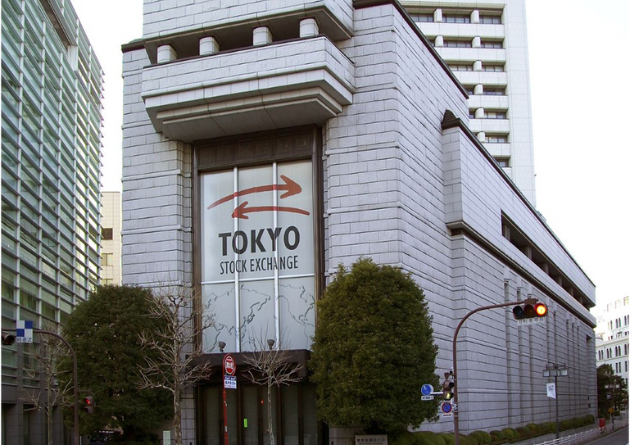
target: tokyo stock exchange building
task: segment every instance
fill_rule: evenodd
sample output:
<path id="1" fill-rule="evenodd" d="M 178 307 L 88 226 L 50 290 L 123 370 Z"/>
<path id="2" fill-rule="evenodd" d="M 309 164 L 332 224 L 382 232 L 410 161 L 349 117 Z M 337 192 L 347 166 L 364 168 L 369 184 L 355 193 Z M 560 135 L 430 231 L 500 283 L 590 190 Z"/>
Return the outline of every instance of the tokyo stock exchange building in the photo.
<path id="1" fill-rule="evenodd" d="M 201 336 L 206 359 L 221 364 L 218 342 L 225 342 L 240 371 L 258 333 L 280 342 L 296 363 L 306 364 L 316 324 L 316 303 L 339 263 L 349 265 L 362 256 L 409 271 L 428 298 L 438 350 L 438 373 L 452 368 L 452 334 L 460 318 L 478 307 L 535 297 L 549 306 L 546 323 L 518 327 L 507 308 L 472 317 L 461 331 L 458 342 L 460 425 L 462 432 L 499 429 L 546 421 L 555 416 L 553 400 L 547 398 L 542 371 L 549 362 L 567 364 L 571 378 L 558 383 L 563 399 L 560 418 L 597 414 L 593 319 L 587 310 L 595 305 L 595 287 L 526 198 L 468 127 L 467 92 L 398 2 L 357 0 L 213 1 L 145 0 L 143 37 L 124 46 L 123 283 L 151 287 L 166 281 L 193 290 L 211 309 L 216 323 Z M 280 445 L 312 445 L 326 442 L 326 427 L 316 420 L 315 389 L 305 370 L 300 381 L 273 393 L 275 429 Z M 222 444 L 221 371 L 189 392 L 184 402 L 184 442 L 214 445 Z M 266 392 L 237 375 L 239 389 L 228 392 L 228 423 L 233 426 L 230 445 L 267 444 Z M 446 419 L 421 427 L 437 431 L 452 431 L 452 421 Z M 484 403 L 485 410 L 469 409 Z"/>

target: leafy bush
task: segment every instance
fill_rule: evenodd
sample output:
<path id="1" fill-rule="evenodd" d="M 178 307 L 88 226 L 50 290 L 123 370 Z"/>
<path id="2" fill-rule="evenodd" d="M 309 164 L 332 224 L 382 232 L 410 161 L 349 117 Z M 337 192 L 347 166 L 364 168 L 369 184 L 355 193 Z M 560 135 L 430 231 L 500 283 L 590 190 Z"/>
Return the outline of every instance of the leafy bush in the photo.
<path id="1" fill-rule="evenodd" d="M 497 442 L 506 439 L 505 434 L 501 431 L 498 430 L 494 430 L 490 432 L 490 437 L 491 435 L 492 442 Z"/>
<path id="2" fill-rule="evenodd" d="M 415 437 L 413 433 L 406 431 L 400 431 L 390 436 L 390 441 L 391 445 L 414 445 Z"/>
<path id="3" fill-rule="evenodd" d="M 500 431 L 504 434 L 505 438 L 506 439 L 511 440 L 517 437 L 517 434 L 515 430 L 510 428 L 505 428 Z"/>
<path id="4" fill-rule="evenodd" d="M 529 429 L 530 433 L 530 435 L 535 436 L 533 435 L 537 435 L 540 433 L 538 425 L 533 423 L 530 423 L 525 426 Z"/>
<path id="5" fill-rule="evenodd" d="M 439 401 L 417 403 L 417 393 L 408 388 L 419 388 L 425 383 L 438 384 L 435 368 L 437 349 L 433 337 L 432 320 L 424 294 L 410 274 L 392 266 L 378 265 L 368 259 L 361 259 L 353 264 L 350 272 L 341 264 L 333 281 L 327 287 L 323 298 L 317 302 L 318 320 L 309 366 L 313 372 L 312 379 L 317 385 L 317 408 L 320 419 L 337 426 L 360 426 L 366 429 L 390 432 L 420 425 L 425 420 L 435 417 Z"/>
<path id="6" fill-rule="evenodd" d="M 472 436 L 460 435 L 460 445 L 479 445 L 477 439 Z"/>
<path id="7" fill-rule="evenodd" d="M 441 436 L 445 443 L 445 445 L 454 445 L 454 434 L 452 433 L 440 433 L 442 434 L 438 434 Z"/>
<path id="8" fill-rule="evenodd" d="M 594 416 L 590 415 L 585 416 L 585 418 L 586 420 L 587 418 L 587 425 L 591 425 L 591 424 L 595 423 L 595 419 Z"/>
<path id="9" fill-rule="evenodd" d="M 576 425 L 575 419 L 567 419 L 560 421 L 560 431 L 565 431 L 567 430 L 574 429 Z"/>
<path id="10" fill-rule="evenodd" d="M 475 431 L 471 433 L 470 432 L 470 436 L 475 437 L 477 440 L 479 445 L 485 445 L 490 443 L 492 439 L 489 433 L 482 431 Z"/>
<path id="11" fill-rule="evenodd" d="M 415 436 L 414 445 L 445 445 L 444 439 L 438 434 L 431 432 L 425 431 L 421 431 L 423 432 L 418 432 L 414 434 Z"/>
<path id="12" fill-rule="evenodd" d="M 519 438 L 526 438 L 530 437 L 531 433 L 529 429 L 526 427 L 517 427 L 516 430 Z"/>

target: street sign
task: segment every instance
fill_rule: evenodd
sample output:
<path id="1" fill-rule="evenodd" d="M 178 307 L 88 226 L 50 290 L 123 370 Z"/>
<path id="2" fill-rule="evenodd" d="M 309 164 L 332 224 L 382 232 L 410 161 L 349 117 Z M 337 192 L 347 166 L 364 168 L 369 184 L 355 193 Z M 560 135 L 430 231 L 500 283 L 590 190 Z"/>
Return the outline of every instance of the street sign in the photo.
<path id="1" fill-rule="evenodd" d="M 227 389 L 237 389 L 237 383 L 236 376 L 232 376 L 226 375 L 224 377 L 224 388 Z"/>
<path id="2" fill-rule="evenodd" d="M 550 398 L 556 399 L 556 388 L 555 383 L 548 383 L 546 384 L 547 392 L 547 397 Z"/>
<path id="3" fill-rule="evenodd" d="M 234 359 L 231 355 L 227 354 L 224 358 L 223 364 L 224 370 L 225 375 L 234 376 L 236 372 L 236 365 Z"/>
<path id="4" fill-rule="evenodd" d="M 433 395 L 429 395 L 427 396 L 421 396 L 421 400 L 423 401 L 434 400 L 434 396 Z"/>
<path id="5" fill-rule="evenodd" d="M 33 343 L 33 321 L 27 320 L 26 321 L 22 320 L 16 320 L 16 343 Z"/>
<path id="6" fill-rule="evenodd" d="M 442 402 L 440 408 L 443 417 L 450 417 L 452 416 L 453 406 L 450 402 Z"/>
<path id="7" fill-rule="evenodd" d="M 428 384 L 424 384 L 421 388 L 421 392 L 423 396 L 427 396 L 431 395 L 434 391 L 434 389 L 432 385 Z"/>

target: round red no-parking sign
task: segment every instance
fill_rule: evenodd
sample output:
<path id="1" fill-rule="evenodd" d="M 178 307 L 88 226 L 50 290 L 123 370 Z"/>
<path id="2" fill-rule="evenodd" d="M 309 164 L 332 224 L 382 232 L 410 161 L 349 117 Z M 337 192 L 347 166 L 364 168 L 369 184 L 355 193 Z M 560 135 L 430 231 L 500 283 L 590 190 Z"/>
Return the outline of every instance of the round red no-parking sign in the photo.
<path id="1" fill-rule="evenodd" d="M 236 371 L 236 365 L 234 359 L 231 355 L 227 354 L 224 358 L 223 362 L 224 374 L 232 376 L 235 375 Z"/>

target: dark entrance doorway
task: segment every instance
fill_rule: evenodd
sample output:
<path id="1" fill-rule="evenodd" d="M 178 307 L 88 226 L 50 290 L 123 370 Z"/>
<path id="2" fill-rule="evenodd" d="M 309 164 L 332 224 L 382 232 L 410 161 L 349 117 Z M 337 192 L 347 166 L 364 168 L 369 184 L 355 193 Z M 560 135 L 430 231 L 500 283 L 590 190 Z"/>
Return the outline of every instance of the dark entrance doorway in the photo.
<path id="1" fill-rule="evenodd" d="M 298 383 L 280 388 L 273 387 L 271 401 L 274 438 L 277 445 L 320 445 L 321 427 L 316 420 L 315 401 L 315 387 L 308 383 Z M 237 390 L 227 390 L 229 445 L 270 445 L 270 437 L 268 429 L 268 400 L 266 387 L 239 381 Z M 212 383 L 198 388 L 199 431 L 200 443 L 206 445 L 224 445 L 223 424 L 222 386 Z"/>

